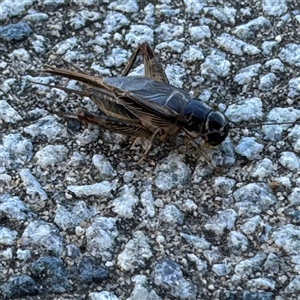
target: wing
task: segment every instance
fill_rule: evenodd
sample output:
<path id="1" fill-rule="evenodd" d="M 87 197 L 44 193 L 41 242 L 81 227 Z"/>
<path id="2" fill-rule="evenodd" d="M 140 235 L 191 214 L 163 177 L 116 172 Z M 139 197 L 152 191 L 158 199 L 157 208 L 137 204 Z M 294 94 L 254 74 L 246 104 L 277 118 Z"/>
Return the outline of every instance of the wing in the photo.
<path id="1" fill-rule="evenodd" d="M 163 82 L 159 82 L 151 79 L 140 77 L 116 77 L 114 78 L 108 78 L 104 79 L 104 83 L 110 86 L 112 90 L 121 103 L 129 110 L 136 115 L 138 114 L 148 116 L 149 114 L 159 116 L 160 118 L 164 118 L 170 121 L 177 120 L 186 105 L 191 99 L 188 93 L 180 89 L 171 86 Z"/>

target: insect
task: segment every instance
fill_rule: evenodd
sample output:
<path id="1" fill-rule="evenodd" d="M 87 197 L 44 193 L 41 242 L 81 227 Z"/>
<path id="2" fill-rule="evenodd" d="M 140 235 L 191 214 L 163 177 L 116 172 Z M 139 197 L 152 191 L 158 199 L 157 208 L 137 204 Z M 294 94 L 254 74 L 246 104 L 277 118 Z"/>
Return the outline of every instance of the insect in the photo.
<path id="1" fill-rule="evenodd" d="M 200 101 L 191 97 L 188 92 L 170 85 L 164 70 L 148 43 L 142 43 L 133 53 L 120 77 L 100 78 L 89 75 L 80 71 L 72 71 L 45 66 L 45 72 L 76 80 L 84 84 L 83 92 L 62 87 L 58 87 L 68 92 L 73 92 L 80 95 L 89 97 L 100 109 L 104 113 L 97 115 L 81 109 L 76 116 L 80 121 L 98 125 L 113 132 L 139 137 L 146 137 L 150 139 L 150 143 L 139 163 L 144 159 L 151 149 L 153 140 L 156 136 L 163 141 L 182 132 L 185 132 L 185 141 L 197 147 L 198 145 L 194 140 L 200 137 L 205 143 L 211 146 L 216 146 L 222 143 L 229 133 L 229 122 L 223 114 Z M 144 77 L 127 76 L 140 53 L 144 58 Z"/>

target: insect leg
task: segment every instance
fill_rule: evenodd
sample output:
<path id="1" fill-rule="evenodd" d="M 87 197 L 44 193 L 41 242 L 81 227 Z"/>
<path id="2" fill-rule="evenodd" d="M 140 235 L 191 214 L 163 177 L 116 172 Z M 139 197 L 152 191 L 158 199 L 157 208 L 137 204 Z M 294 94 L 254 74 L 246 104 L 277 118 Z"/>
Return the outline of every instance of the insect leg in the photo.
<path id="1" fill-rule="evenodd" d="M 146 150 L 141 158 L 138 162 L 137 164 L 140 164 L 146 157 L 149 153 L 152 147 L 153 142 L 155 137 L 159 134 L 161 134 L 161 128 L 157 128 L 153 134 L 152 132 L 152 135 L 149 141 L 149 144 Z"/>
<path id="2" fill-rule="evenodd" d="M 135 124 L 102 114 L 103 115 L 97 115 L 84 110 L 82 110 L 77 113 L 76 117 L 83 123 L 88 123 L 100 126 L 105 129 L 107 129 L 113 132 L 122 134 L 126 135 L 130 135 L 138 137 L 150 137 L 154 134 L 146 128 L 139 124 Z M 73 118 L 75 116 L 70 116 Z"/>
<path id="3" fill-rule="evenodd" d="M 123 71 L 121 76 L 127 76 L 133 65 L 136 60 L 137 56 L 142 53 L 144 59 L 145 77 L 154 79 L 154 80 L 162 82 L 169 83 L 168 79 L 161 64 L 159 62 L 154 53 L 154 52 L 150 46 L 147 42 L 145 42 L 138 46 L 138 47 L 133 53 Z"/>

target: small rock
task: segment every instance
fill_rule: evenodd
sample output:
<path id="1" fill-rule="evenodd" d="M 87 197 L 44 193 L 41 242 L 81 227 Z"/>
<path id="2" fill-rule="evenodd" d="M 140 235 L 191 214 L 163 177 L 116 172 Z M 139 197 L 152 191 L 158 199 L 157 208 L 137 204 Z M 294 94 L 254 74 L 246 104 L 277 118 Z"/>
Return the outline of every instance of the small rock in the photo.
<path id="1" fill-rule="evenodd" d="M 72 291 L 73 287 L 68 280 L 68 276 L 64 262 L 60 258 L 48 256 L 45 256 L 40 258 L 36 261 L 31 264 L 30 269 L 31 273 L 35 278 L 39 278 L 41 280 L 40 285 L 47 288 L 47 292 L 52 293 L 63 293 Z"/>
<path id="2" fill-rule="evenodd" d="M 5 25 L 7 26 L 0 26 L 0 39 L 4 40 L 6 42 L 21 41 L 27 38 L 32 32 L 32 30 L 29 24 L 25 22 L 18 22 L 20 23 Z M 2 5 L 1 10 L 1 16 L 3 12 L 3 10 L 2 12 L 3 6 Z"/>
<path id="3" fill-rule="evenodd" d="M 147 282 L 147 277 L 143 275 L 137 275 L 133 277 L 132 280 L 135 284 L 134 288 L 131 294 L 131 296 L 126 300 L 139 300 L 143 299 L 148 300 L 161 300 L 161 298 L 157 295 L 155 291 L 150 289 Z"/>
<path id="4" fill-rule="evenodd" d="M 29 169 L 21 169 L 19 173 L 24 185 L 26 188 L 26 192 L 27 194 L 32 196 L 33 198 L 35 195 L 39 195 L 40 199 L 42 202 L 48 199 L 48 197 L 46 193 L 42 188 L 38 181 L 36 179 L 31 173 Z"/>
<path id="5" fill-rule="evenodd" d="M 96 154 L 92 157 L 92 161 L 95 167 L 98 169 L 100 176 L 101 179 L 108 178 L 110 178 L 116 176 L 116 172 L 111 165 L 108 159 L 103 155 Z"/>
<path id="6" fill-rule="evenodd" d="M 132 210 L 134 206 L 138 203 L 139 199 L 135 194 L 135 188 L 133 187 L 129 188 L 126 184 L 123 188 L 121 196 L 115 199 L 111 202 L 113 207 L 113 211 L 119 215 L 120 217 L 127 218 L 129 219 L 133 217 L 133 212 Z"/>
<path id="7" fill-rule="evenodd" d="M 19 244 L 22 246 L 30 246 L 34 249 L 47 253 L 50 252 L 54 253 L 58 257 L 62 255 L 63 249 L 63 242 L 62 237 L 57 228 L 53 224 L 42 221 L 33 221 L 28 224 L 23 233 L 21 238 L 19 240 Z"/>
<path id="8" fill-rule="evenodd" d="M 0 120 L 1 118 L 4 122 L 14 124 L 18 123 L 18 122 L 23 120 L 23 119 L 14 108 L 11 107 L 5 100 L 1 100 L 0 103 Z"/>
<path id="9" fill-rule="evenodd" d="M 5 246 L 9 246 L 14 245 L 16 239 L 18 234 L 17 232 L 8 228 L 0 226 L 0 245 Z"/>
<path id="10" fill-rule="evenodd" d="M 134 233 L 133 238 L 126 244 L 124 249 L 118 256 L 118 263 L 119 267 L 125 271 L 129 271 L 133 272 L 136 269 L 145 267 L 146 262 L 149 258 L 153 256 L 153 254 L 150 247 L 148 238 L 144 234 L 141 230 Z"/>
<path id="11" fill-rule="evenodd" d="M 104 198 L 111 196 L 111 191 L 115 189 L 115 184 L 112 183 L 108 181 L 101 181 L 103 182 L 93 184 L 91 185 L 85 185 L 81 186 L 77 185 L 73 185 L 67 186 L 67 189 L 73 193 L 78 197 L 87 196 L 98 196 Z"/>
<path id="12" fill-rule="evenodd" d="M 86 232 L 87 248 L 93 255 L 100 255 L 104 259 L 108 260 L 112 258 L 111 253 L 114 249 L 115 238 L 119 235 L 116 224 L 116 219 L 112 218 L 102 217 L 97 217 L 92 220 L 91 225 L 87 228 Z"/>
<path id="13" fill-rule="evenodd" d="M 108 279 L 109 275 L 108 271 L 101 264 L 97 259 L 93 257 L 89 257 L 85 256 L 86 257 L 83 257 L 79 264 L 78 268 L 80 275 L 79 275 L 81 279 L 82 279 L 84 283 L 100 283 L 104 281 L 102 280 Z"/>
<path id="14" fill-rule="evenodd" d="M 235 147 L 235 151 L 239 154 L 245 157 L 250 160 L 253 160 L 258 158 L 259 157 L 259 153 L 262 152 L 262 151 L 264 147 L 263 145 L 256 142 L 254 138 L 250 137 L 243 137 L 240 141 L 238 145 Z"/>
<path id="15" fill-rule="evenodd" d="M 163 288 L 174 297 L 181 299 L 188 299 L 192 300 L 197 298 L 198 290 L 197 286 L 190 281 L 185 279 L 183 276 L 180 265 L 170 259 L 166 258 L 159 261 L 156 265 L 154 269 L 153 274 L 155 284 Z"/>
<path id="16" fill-rule="evenodd" d="M 166 205 L 164 209 L 162 209 L 159 215 L 160 221 L 172 224 L 178 223 L 176 224 L 183 225 L 184 215 L 175 205 L 169 204 L 170 205 Z"/>
<path id="17" fill-rule="evenodd" d="M 28 275 L 19 275 L 21 276 L 16 276 L 11 278 L 4 284 L 0 287 L 2 294 L 5 299 L 24 298 L 27 296 L 34 296 L 40 293 L 39 285 Z"/>
<path id="18" fill-rule="evenodd" d="M 48 145 L 37 152 L 34 157 L 36 160 L 38 165 L 45 169 L 49 166 L 54 166 L 54 165 L 62 162 L 65 161 L 69 151 L 67 147 L 63 145 Z"/>

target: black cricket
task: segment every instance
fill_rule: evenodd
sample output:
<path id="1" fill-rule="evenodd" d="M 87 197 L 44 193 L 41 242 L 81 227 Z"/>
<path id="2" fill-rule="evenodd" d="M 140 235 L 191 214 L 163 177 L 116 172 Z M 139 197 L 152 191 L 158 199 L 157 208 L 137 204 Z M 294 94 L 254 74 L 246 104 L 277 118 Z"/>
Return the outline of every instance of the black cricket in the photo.
<path id="1" fill-rule="evenodd" d="M 162 141 L 181 132 L 185 132 L 186 136 L 185 140 L 196 147 L 194 140 L 200 137 L 205 143 L 211 146 L 216 146 L 222 143 L 229 133 L 229 124 L 227 118 L 220 112 L 198 100 L 192 98 L 186 91 L 171 86 L 162 67 L 148 43 L 142 43 L 132 55 L 120 77 L 98 78 L 87 74 L 80 70 L 72 71 L 45 66 L 46 72 L 71 79 L 84 83 L 83 92 L 63 87 L 57 87 L 63 90 L 88 97 L 97 104 L 103 114 L 97 115 L 84 110 L 79 111 L 76 116 L 80 121 L 98 125 L 113 132 L 139 137 L 146 137 L 150 139 L 150 144 L 140 161 L 150 152 L 153 139 L 158 136 Z M 127 76 L 139 54 L 143 54 L 144 64 L 144 77 Z"/>

